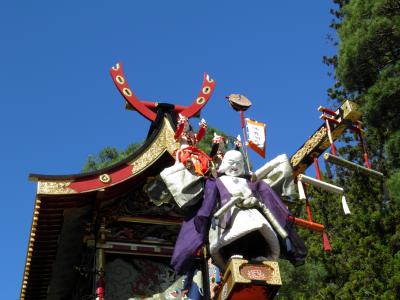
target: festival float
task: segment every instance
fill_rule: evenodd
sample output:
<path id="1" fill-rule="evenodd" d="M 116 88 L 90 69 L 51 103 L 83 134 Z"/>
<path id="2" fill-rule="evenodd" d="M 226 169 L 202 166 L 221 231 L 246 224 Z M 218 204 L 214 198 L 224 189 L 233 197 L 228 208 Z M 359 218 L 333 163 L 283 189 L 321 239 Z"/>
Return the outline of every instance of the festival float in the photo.
<path id="1" fill-rule="evenodd" d="M 296 266 L 304 263 L 307 253 L 306 246 L 296 231 L 296 227 L 303 227 L 321 234 L 324 250 L 331 250 L 328 234 L 324 226 L 313 219 L 307 192 L 308 185 L 337 195 L 342 203 L 344 215 L 351 212 L 343 188 L 323 180 L 318 161 L 323 158 L 327 173 L 331 174 L 330 165 L 336 165 L 380 179 L 384 176 L 371 168 L 363 137 L 363 130 L 356 104 L 346 100 L 336 111 L 320 106 L 322 124 L 290 158 L 283 154 L 267 162 L 260 169 L 252 170 L 248 152 L 252 150 L 265 157 L 265 124 L 245 117 L 252 104 L 245 96 L 238 94 L 227 95 L 227 109 L 232 108 L 238 112 L 241 122 L 242 136 L 236 138 L 214 135 L 210 154 L 197 147 L 207 131 L 206 121 L 202 118 L 196 131 L 191 124 L 211 98 L 216 82 L 205 73 L 198 97 L 188 106 L 139 100 L 129 85 L 120 63 L 109 70 L 115 85 L 125 100 L 127 109 L 135 110 L 150 122 L 148 134 L 144 144 L 126 159 L 106 168 L 93 172 L 68 175 L 52 175 L 30 174 L 29 179 L 38 182 L 20 298 L 25 299 L 96 299 L 100 300 L 167 299 L 274 299 L 282 283 L 278 260 L 286 259 Z M 364 167 L 338 156 L 334 141 L 347 130 L 353 131 L 358 135 L 363 151 Z M 287 200 L 304 202 L 308 218 L 303 219 L 291 213 L 287 205 Z M 304 174 L 312 164 L 315 168 L 315 178 Z"/>

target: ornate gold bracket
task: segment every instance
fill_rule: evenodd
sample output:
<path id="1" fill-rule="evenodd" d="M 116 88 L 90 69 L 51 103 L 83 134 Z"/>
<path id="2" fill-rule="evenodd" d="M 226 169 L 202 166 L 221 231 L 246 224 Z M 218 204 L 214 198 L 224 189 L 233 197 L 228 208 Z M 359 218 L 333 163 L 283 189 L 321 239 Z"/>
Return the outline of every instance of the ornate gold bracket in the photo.
<path id="1" fill-rule="evenodd" d="M 323 124 L 295 153 L 290 159 L 290 162 L 294 170 L 294 175 L 296 176 L 304 172 L 313 162 L 313 158 L 321 155 L 330 145 L 330 143 L 326 127 Z M 358 111 L 358 105 L 355 103 L 348 100 L 339 108 L 335 112 L 338 117 L 333 121 L 335 121 L 331 126 L 332 137 L 334 141 L 343 133 L 349 124 L 349 123 L 358 121 L 362 113 Z"/>

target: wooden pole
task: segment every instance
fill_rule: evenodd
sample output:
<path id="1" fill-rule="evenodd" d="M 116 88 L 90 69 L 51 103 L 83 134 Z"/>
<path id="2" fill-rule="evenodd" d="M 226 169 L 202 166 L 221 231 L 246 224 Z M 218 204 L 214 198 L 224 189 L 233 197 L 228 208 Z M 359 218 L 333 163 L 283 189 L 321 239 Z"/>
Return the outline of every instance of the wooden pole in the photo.
<path id="1" fill-rule="evenodd" d="M 96 300 L 104 300 L 105 298 L 105 252 L 102 246 L 105 243 L 106 235 L 105 221 L 103 218 L 101 225 L 100 224 L 98 243 L 101 245 L 96 245 L 96 277 L 95 275 L 96 281 Z"/>
<path id="2" fill-rule="evenodd" d="M 241 124 L 243 135 L 244 140 L 243 145 L 245 157 L 246 165 L 247 163 L 247 168 L 249 172 L 251 171 L 251 167 L 250 167 L 248 151 L 247 142 L 247 134 L 245 128 L 245 124 L 244 111 L 242 110 L 238 111 L 240 112 Z"/>
<path id="3" fill-rule="evenodd" d="M 205 245 L 204 244 L 202 248 L 201 261 L 202 277 L 203 283 L 204 299 L 211 299 L 210 283 L 209 274 L 208 259 L 207 250 L 207 246 Z"/>

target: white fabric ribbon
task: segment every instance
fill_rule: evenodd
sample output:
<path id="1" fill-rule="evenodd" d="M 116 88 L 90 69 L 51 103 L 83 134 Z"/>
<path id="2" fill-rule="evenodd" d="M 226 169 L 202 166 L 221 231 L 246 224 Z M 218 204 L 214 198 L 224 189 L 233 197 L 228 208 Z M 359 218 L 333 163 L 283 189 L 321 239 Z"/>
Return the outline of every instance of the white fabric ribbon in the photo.
<path id="1" fill-rule="evenodd" d="M 342 195 L 342 204 L 343 210 L 345 214 L 346 215 L 351 214 L 351 213 L 348 206 L 345 196 L 346 195 Z"/>
<path id="2" fill-rule="evenodd" d="M 299 179 L 297 182 L 299 197 L 299 199 L 304 200 L 308 199 L 306 197 L 306 195 L 304 189 L 303 184 Z"/>

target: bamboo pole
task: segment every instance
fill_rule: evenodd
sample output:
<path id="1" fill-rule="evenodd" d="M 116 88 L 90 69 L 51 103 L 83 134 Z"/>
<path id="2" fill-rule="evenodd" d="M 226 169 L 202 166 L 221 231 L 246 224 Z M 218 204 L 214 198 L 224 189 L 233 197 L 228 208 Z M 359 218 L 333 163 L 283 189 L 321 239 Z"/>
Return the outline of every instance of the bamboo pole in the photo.
<path id="1" fill-rule="evenodd" d="M 307 176 L 303 174 L 299 174 L 297 178 L 301 182 L 309 184 L 327 191 L 340 194 L 343 194 L 344 192 L 343 188 L 339 187 L 329 183 Z"/>
<path id="2" fill-rule="evenodd" d="M 328 153 L 324 153 L 324 159 L 329 162 L 349 169 L 354 171 L 358 171 L 366 175 L 371 176 L 378 179 L 383 179 L 383 173 L 379 172 L 375 170 L 364 167 L 352 162 L 339 157 Z"/>

